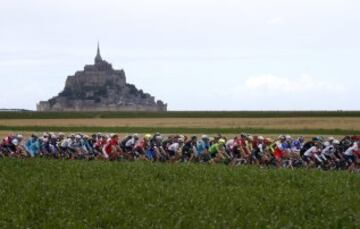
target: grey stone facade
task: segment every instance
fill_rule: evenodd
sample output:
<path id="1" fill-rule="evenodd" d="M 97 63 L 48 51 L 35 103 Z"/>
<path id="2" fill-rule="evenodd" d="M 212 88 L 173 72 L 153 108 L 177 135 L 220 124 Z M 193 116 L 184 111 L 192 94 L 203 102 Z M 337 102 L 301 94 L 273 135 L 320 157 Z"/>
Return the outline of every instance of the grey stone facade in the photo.
<path id="1" fill-rule="evenodd" d="M 167 111 L 167 105 L 161 101 L 155 101 L 155 98 L 149 94 L 137 89 L 134 85 L 126 83 L 126 78 L 124 70 L 114 70 L 111 64 L 102 59 L 100 55 L 99 45 L 98 47 L 94 65 L 86 65 L 83 71 L 78 71 L 73 75 L 67 78 L 64 90 L 60 92 L 58 96 L 54 97 L 47 101 L 41 101 L 37 106 L 37 111 Z"/>

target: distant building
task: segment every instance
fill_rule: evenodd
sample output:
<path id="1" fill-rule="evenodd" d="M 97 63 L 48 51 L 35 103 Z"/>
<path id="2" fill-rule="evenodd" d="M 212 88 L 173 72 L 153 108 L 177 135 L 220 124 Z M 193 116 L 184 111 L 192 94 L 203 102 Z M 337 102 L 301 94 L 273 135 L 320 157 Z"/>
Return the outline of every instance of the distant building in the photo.
<path id="1" fill-rule="evenodd" d="M 114 70 L 111 64 L 101 58 L 99 45 L 98 43 L 97 53 L 94 64 L 85 66 L 83 71 L 78 71 L 72 76 L 67 77 L 65 88 L 58 96 L 54 97 L 47 101 L 41 101 L 37 106 L 37 111 L 167 111 L 167 105 L 161 101 L 155 101 L 155 98 L 149 94 L 137 89 L 134 85 L 126 83 L 126 78 L 124 70 Z"/>

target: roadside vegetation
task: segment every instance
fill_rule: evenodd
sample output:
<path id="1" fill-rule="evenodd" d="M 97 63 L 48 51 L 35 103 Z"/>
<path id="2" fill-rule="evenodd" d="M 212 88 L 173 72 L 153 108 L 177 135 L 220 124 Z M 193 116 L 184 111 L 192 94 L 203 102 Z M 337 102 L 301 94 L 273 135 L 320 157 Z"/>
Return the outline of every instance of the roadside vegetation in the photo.
<path id="1" fill-rule="evenodd" d="M 360 186 L 360 176 L 346 172 L 327 172 L 314 170 L 262 169 L 254 167 L 231 167 L 219 165 L 168 164 L 141 162 L 67 161 L 36 159 L 30 160 L 2 159 L 0 163 L 0 228 L 69 228 L 98 227 L 107 228 L 111 227 L 152 228 L 274 228 L 360 228 L 360 196 L 357 191 Z"/>

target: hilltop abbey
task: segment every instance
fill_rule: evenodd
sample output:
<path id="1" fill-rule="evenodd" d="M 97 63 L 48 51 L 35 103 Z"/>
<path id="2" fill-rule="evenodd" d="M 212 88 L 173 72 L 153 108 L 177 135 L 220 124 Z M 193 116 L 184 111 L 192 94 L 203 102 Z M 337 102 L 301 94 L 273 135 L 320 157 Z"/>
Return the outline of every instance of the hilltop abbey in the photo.
<path id="1" fill-rule="evenodd" d="M 149 94 L 137 89 L 134 85 L 126 83 L 126 78 L 124 70 L 114 70 L 111 64 L 102 59 L 100 52 L 99 43 L 98 46 L 94 64 L 85 66 L 83 71 L 77 71 L 75 75 L 69 76 L 67 78 L 64 90 L 60 92 L 58 96 L 54 97 L 47 101 L 41 101 L 37 106 L 37 111 L 122 111 L 167 111 L 167 105 L 161 101 L 155 101 L 155 98 Z"/>

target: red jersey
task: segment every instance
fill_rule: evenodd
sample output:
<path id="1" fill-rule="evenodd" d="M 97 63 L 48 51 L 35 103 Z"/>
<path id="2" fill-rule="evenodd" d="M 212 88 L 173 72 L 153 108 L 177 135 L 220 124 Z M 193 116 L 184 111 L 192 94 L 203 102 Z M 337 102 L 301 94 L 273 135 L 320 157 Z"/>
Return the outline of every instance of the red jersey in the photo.
<path id="1" fill-rule="evenodd" d="M 113 150 L 114 145 L 115 147 L 119 144 L 118 143 L 115 139 L 111 139 L 105 146 L 105 151 L 107 154 L 111 154 Z"/>
<path id="2" fill-rule="evenodd" d="M 100 149 L 106 144 L 106 140 L 102 139 L 98 140 L 94 145 L 94 147 Z"/>
<path id="3" fill-rule="evenodd" d="M 134 148 L 138 150 L 145 150 L 146 144 L 145 140 L 140 140 L 142 141 L 138 141 Z"/>
<path id="4" fill-rule="evenodd" d="M 254 149 L 258 148 L 258 143 L 259 145 L 258 138 L 257 136 L 253 136 L 252 147 Z"/>

